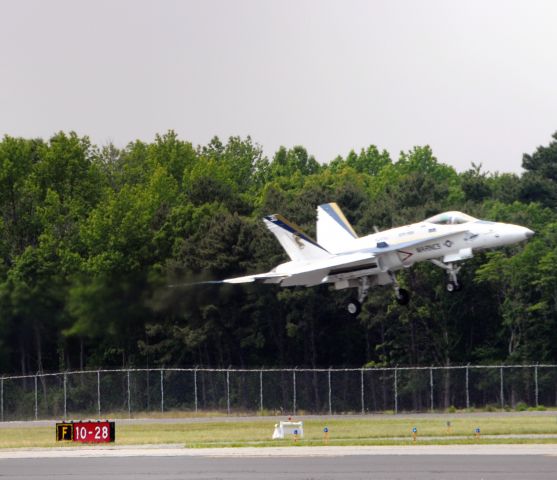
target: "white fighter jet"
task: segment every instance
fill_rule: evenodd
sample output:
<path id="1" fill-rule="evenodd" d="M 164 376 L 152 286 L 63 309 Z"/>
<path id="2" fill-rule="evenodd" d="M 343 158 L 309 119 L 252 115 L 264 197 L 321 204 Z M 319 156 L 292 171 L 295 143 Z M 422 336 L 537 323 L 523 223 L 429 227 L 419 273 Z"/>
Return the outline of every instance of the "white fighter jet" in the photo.
<path id="1" fill-rule="evenodd" d="M 403 306 L 409 302 L 409 292 L 399 286 L 394 273 L 421 261 L 428 261 L 446 270 L 448 277 L 446 288 L 450 293 L 461 289 L 457 275 L 460 269 L 455 263 L 471 258 L 474 251 L 513 244 L 530 238 L 535 232 L 522 226 L 476 219 L 461 212 L 453 211 L 442 213 L 420 222 L 370 234 L 361 238 L 357 235 L 336 203 L 328 203 L 317 207 L 317 241 L 313 240 L 279 214 L 266 216 L 263 220 L 268 229 L 274 234 L 290 258 L 288 262 L 282 263 L 266 273 L 231 278 L 216 282 L 234 284 L 254 282 L 287 286 L 312 286 L 329 283 L 337 289 L 355 288 L 359 294 L 348 304 L 348 312 L 357 315 L 370 287 L 389 284 L 393 286 L 397 302 Z"/>

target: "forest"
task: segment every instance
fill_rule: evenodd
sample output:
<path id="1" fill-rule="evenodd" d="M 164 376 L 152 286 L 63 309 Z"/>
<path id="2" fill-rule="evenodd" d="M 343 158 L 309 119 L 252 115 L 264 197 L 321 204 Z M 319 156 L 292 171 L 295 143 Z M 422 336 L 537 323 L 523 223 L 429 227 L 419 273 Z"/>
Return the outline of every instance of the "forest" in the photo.
<path id="1" fill-rule="evenodd" d="M 171 130 L 148 143 L 138 140 L 122 148 L 94 145 L 88 137 L 61 131 L 48 140 L 4 137 L 0 143 L 0 374 L 23 374 L 61 370 L 119 367 L 221 366 L 225 367 L 332 366 L 394 366 L 556 362 L 557 350 L 557 133 L 544 145 L 522 157 L 522 174 L 487 172 L 470 158 L 470 169 L 460 173 L 436 158 L 429 146 L 417 146 L 394 157 L 373 145 L 322 165 L 302 146 L 278 149 L 270 159 L 250 137 L 213 138 L 207 145 L 194 146 Z M 528 243 L 478 253 L 464 264 L 460 274 L 463 290 L 449 295 L 445 290 L 445 272 L 430 263 L 421 263 L 399 274 L 399 282 L 414 294 L 408 307 L 397 305 L 390 286 L 372 289 L 358 317 L 349 316 L 344 306 L 351 293 L 326 286 L 311 288 L 282 288 L 271 284 L 181 286 L 188 283 L 266 271 L 286 259 L 280 246 L 261 221 L 261 216 L 279 212 L 314 236 L 317 204 L 337 202 L 359 235 L 421 220 L 445 210 L 458 210 L 483 219 L 521 224 L 537 232 Z"/>

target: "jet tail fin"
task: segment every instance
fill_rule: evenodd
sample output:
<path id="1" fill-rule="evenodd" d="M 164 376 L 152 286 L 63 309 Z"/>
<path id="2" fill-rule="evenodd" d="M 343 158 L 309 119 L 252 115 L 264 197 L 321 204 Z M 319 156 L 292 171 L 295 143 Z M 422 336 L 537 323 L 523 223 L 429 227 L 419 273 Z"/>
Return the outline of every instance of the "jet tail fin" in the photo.
<path id="1" fill-rule="evenodd" d="M 277 214 L 264 217 L 264 222 L 267 227 L 276 237 L 292 261 L 310 261 L 327 258 L 331 257 L 330 253 L 320 245 L 302 232 L 300 228 L 286 220 L 283 216 Z"/>
<path id="2" fill-rule="evenodd" d="M 317 209 L 317 241 L 332 253 L 339 253 L 350 249 L 350 244 L 358 237 L 341 210 L 336 203 L 321 204 Z"/>

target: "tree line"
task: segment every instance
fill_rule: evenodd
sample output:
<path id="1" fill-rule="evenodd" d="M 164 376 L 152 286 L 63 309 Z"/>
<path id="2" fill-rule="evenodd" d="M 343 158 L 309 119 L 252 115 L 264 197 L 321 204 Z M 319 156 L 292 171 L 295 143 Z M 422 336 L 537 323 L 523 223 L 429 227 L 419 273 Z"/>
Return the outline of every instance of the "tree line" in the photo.
<path id="1" fill-rule="evenodd" d="M 269 159 L 251 138 L 212 139 L 207 145 L 196 147 L 170 131 L 150 143 L 136 141 L 121 149 L 110 145 L 99 147 L 74 133 L 58 133 L 48 140 L 4 137 L 0 143 L 0 373 L 22 373 L 115 366 L 284 366 L 441 365 L 501 362 L 556 362 L 557 352 L 557 132 L 548 144 L 523 157 L 523 174 L 491 173 L 474 164 L 462 174 L 437 160 L 429 146 L 415 147 L 396 158 L 372 145 L 322 165 L 303 147 L 281 148 Z M 285 259 L 285 253 L 260 220 L 263 215 L 281 213 L 314 235 L 317 204 L 337 201 L 359 235 L 416 221 L 446 210 L 461 210 L 476 217 L 525 225 L 537 233 L 528 243 L 476 254 L 461 270 L 462 291 L 455 295 L 444 292 L 445 272 L 431 264 L 420 264 L 398 276 L 401 284 L 414 293 L 410 305 L 402 308 L 393 300 L 391 287 L 373 288 L 357 318 L 344 311 L 349 291 L 336 291 L 326 286 L 293 289 L 267 285 L 180 286 L 188 283 L 266 271 Z"/>

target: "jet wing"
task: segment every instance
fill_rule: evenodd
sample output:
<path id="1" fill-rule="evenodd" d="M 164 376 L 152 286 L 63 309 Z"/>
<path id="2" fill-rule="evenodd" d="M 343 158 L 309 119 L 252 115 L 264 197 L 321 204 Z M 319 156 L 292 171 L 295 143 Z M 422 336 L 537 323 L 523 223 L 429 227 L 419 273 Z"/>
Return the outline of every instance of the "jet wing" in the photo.
<path id="1" fill-rule="evenodd" d="M 263 283 L 278 283 L 283 279 L 290 275 L 274 272 L 266 272 L 268 273 L 257 274 L 230 278 L 222 280 L 211 280 L 188 283 L 172 284 L 167 286 L 170 288 L 174 288 L 187 287 L 201 285 L 220 285 L 225 283 L 230 284 L 237 284 L 258 282 Z"/>
<path id="2" fill-rule="evenodd" d="M 270 272 L 227 279 L 217 282 L 211 283 L 229 283 L 234 284 L 255 282 L 280 284 L 282 286 L 294 286 L 298 285 L 309 286 L 321 284 L 326 277 L 332 273 L 374 267 L 378 265 L 374 262 L 375 255 L 365 252 L 356 252 L 351 254 L 332 256 L 324 259 L 305 262 L 292 262 L 285 264 L 281 272 Z"/>
<path id="3" fill-rule="evenodd" d="M 257 274 L 231 278 L 220 281 L 218 283 L 236 284 L 257 282 L 264 283 L 278 283 L 284 278 L 288 277 L 288 274 L 279 273 L 275 272 L 266 272 L 268 273 Z"/>
<path id="4" fill-rule="evenodd" d="M 333 256 L 327 259 L 316 261 L 306 264 L 293 265 L 288 276 L 283 279 L 279 282 L 282 286 L 293 286 L 298 285 L 311 286 L 323 283 L 326 277 L 332 274 L 355 270 L 373 268 L 378 266 L 375 260 L 375 255 L 367 252 L 357 252 L 350 254 Z"/>

